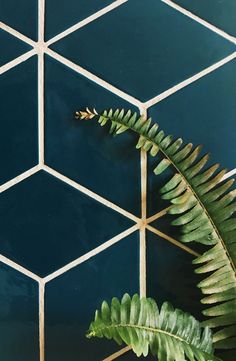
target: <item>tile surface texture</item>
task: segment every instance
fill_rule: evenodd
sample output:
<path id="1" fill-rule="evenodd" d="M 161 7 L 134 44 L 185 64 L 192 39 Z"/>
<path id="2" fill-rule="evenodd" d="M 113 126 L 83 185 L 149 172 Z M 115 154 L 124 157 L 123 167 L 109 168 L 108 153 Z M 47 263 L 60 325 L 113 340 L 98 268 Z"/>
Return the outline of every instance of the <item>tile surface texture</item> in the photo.
<path id="1" fill-rule="evenodd" d="M 82 110 L 87 106 L 101 110 L 112 107 L 130 109 L 152 117 L 166 132 L 195 144 L 204 144 L 205 153 L 210 151 L 212 162 L 220 162 L 230 171 L 235 172 L 236 58 L 235 54 L 236 34 L 236 2 L 232 0 L 162 0 L 104 0 L 0 0 L 0 263 L 0 359 L 4 361 L 66 361 L 136 360 L 136 355 L 111 341 L 84 338 L 88 327 L 103 299 L 110 301 L 113 296 L 121 298 L 124 292 L 145 294 L 155 299 L 159 306 L 165 301 L 170 301 L 174 307 L 183 308 L 201 319 L 200 295 L 196 287 L 199 279 L 193 272 L 192 261 L 196 252 L 202 252 L 201 247 L 190 245 L 188 249 L 178 242 L 179 230 L 169 224 L 173 217 L 164 215 L 168 203 L 161 200 L 159 190 L 173 172 L 169 171 L 159 177 L 154 176 L 153 169 L 157 161 L 135 149 L 136 136 L 126 131 L 121 137 L 108 137 L 106 127 L 101 128 L 92 121 L 77 121 L 74 116 L 76 110 Z M 155 360 L 151 355 L 140 360 Z"/>

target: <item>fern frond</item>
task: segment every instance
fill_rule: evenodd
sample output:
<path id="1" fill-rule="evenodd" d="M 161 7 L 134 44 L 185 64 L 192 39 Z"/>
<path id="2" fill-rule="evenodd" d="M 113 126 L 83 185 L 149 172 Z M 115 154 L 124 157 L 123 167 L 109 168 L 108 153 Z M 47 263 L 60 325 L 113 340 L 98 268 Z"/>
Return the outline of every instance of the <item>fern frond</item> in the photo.
<path id="1" fill-rule="evenodd" d="M 234 180 L 230 179 L 222 182 L 222 178 L 226 172 L 225 168 L 219 172 L 219 164 L 207 167 L 209 154 L 201 155 L 201 146 L 194 148 L 191 143 L 184 145 L 182 139 L 173 140 L 172 136 L 167 135 L 159 129 L 157 124 L 152 122 L 151 118 L 147 119 L 129 111 L 109 109 L 100 114 L 90 111 L 86 114 L 89 119 L 98 115 L 98 121 L 101 126 L 110 123 L 110 133 L 117 135 L 129 129 L 140 135 L 136 148 L 145 150 L 155 157 L 159 150 L 165 158 L 154 169 L 155 174 L 160 174 L 171 165 L 174 170 L 174 175 L 161 190 L 162 197 L 172 203 L 169 212 L 177 217 L 172 223 L 181 227 L 182 235 L 181 242 L 190 242 L 194 241 L 199 243 L 214 246 L 193 262 L 201 266 L 195 271 L 198 273 L 207 274 L 207 278 L 198 285 L 206 297 L 201 301 L 212 306 L 204 311 L 205 316 L 214 317 L 205 323 L 213 328 L 224 327 L 221 331 L 214 333 L 215 347 L 236 348 L 236 222 L 236 218 L 232 217 L 236 209 L 235 197 L 236 192 L 230 190 Z M 82 113 L 78 112 L 76 117 L 81 118 Z"/>
<path id="2" fill-rule="evenodd" d="M 193 316 L 178 309 L 174 309 L 169 303 L 164 303 L 159 311 L 158 307 L 154 300 L 150 298 L 141 298 L 136 294 L 132 298 L 126 293 L 120 302 L 117 298 L 113 298 L 110 307 L 106 301 L 102 302 L 101 310 L 97 310 L 95 314 L 95 320 L 91 323 L 87 337 L 103 337 L 115 340 L 120 346 L 123 342 L 132 347 L 137 356 L 147 356 L 149 351 L 161 361 L 185 361 L 187 357 L 191 361 L 213 361 L 220 360 L 213 356 L 212 338 L 210 328 L 203 328 Z"/>

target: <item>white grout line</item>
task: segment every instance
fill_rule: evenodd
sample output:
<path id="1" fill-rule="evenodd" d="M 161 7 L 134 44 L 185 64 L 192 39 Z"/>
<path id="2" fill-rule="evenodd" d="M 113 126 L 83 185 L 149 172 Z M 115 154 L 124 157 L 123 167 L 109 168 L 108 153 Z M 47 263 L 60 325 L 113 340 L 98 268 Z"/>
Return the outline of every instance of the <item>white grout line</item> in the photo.
<path id="1" fill-rule="evenodd" d="M 37 53 L 35 49 L 33 49 L 29 51 L 18 57 L 11 61 L 0 67 L 0 75 L 4 73 L 18 65 L 27 60 Z"/>
<path id="2" fill-rule="evenodd" d="M 19 32 L 13 28 L 2 22 L 0 22 L 0 28 L 6 31 L 19 39 L 23 41 L 29 45 L 33 47 L 36 47 L 37 45 L 37 43 L 31 39 Z"/>
<path id="3" fill-rule="evenodd" d="M 41 278 L 32 272 L 15 262 L 4 256 L 0 254 L 0 262 L 1 262 L 7 265 L 21 273 L 30 278 L 38 282 L 40 282 Z"/>
<path id="4" fill-rule="evenodd" d="M 44 39 L 45 25 L 45 0 L 38 0 L 38 42 L 40 43 L 44 43 Z"/>
<path id="5" fill-rule="evenodd" d="M 143 104 L 139 100 L 128 94 L 119 89 L 102 79 L 85 69 L 59 54 L 48 48 L 45 48 L 45 53 L 60 62 L 77 72 L 83 75 L 87 78 L 91 80 L 107 90 L 108 90 L 113 93 L 122 98 L 128 102 L 138 107 L 142 107 Z"/>
<path id="6" fill-rule="evenodd" d="M 59 40 L 60 40 L 75 31 L 95 20 L 114 9 L 127 2 L 129 0 L 118 0 L 116 1 L 115 1 L 111 4 L 100 10 L 90 16 L 86 18 L 74 25 L 62 32 L 57 35 L 49 40 L 46 44 L 49 46 Z"/>
<path id="7" fill-rule="evenodd" d="M 233 52 L 233 53 L 216 63 L 208 67 L 191 77 L 181 82 L 156 96 L 145 103 L 146 107 L 148 108 L 152 106 L 166 98 L 192 83 L 212 72 L 217 69 L 236 58 L 236 52 Z"/>
<path id="8" fill-rule="evenodd" d="M 60 276 L 61 275 L 89 259 L 94 256 L 110 247 L 116 243 L 134 232 L 139 229 L 139 225 L 135 225 L 115 236 L 109 240 L 80 257 L 52 273 L 47 276 L 43 279 L 45 283 L 45 284 Z"/>
<path id="9" fill-rule="evenodd" d="M 146 223 L 148 224 L 151 223 L 157 219 L 162 217 L 166 215 L 168 211 L 171 207 L 172 206 L 170 206 L 166 208 L 153 215 L 146 219 Z"/>
<path id="10" fill-rule="evenodd" d="M 40 361 L 44 361 L 45 359 L 45 285 L 44 281 L 41 281 L 39 284 L 39 343 L 40 357 Z"/>
<path id="11" fill-rule="evenodd" d="M 157 229 L 147 224 L 146 229 L 159 236 L 159 237 L 164 239 L 171 243 L 179 248 L 180 248 L 188 253 L 197 257 L 201 255 L 200 254 L 193 250 L 189 247 L 184 245 L 184 244 L 179 241 L 178 241 L 172 237 L 169 236 Z"/>
<path id="12" fill-rule="evenodd" d="M 206 21 L 194 14 L 172 1 L 170 0 L 162 0 L 162 2 L 163 2 L 176 10 L 189 17 L 202 25 L 207 28 L 211 30 L 219 35 L 224 38 L 230 41 L 231 42 L 236 43 L 236 38 L 230 35 L 229 34 L 210 23 Z"/>
<path id="13" fill-rule="evenodd" d="M 45 0 L 38 0 L 38 41 L 37 45 L 38 49 L 38 152 L 39 166 L 42 167 L 44 163 L 44 51 L 45 47 L 44 42 L 45 20 Z M 45 285 L 44 281 L 41 281 L 39 287 L 39 343 L 40 361 L 45 361 L 45 312 L 44 308 L 45 300 Z"/>
<path id="14" fill-rule="evenodd" d="M 39 160 L 39 164 L 41 167 L 44 163 L 44 54 L 43 52 L 39 54 L 38 55 L 38 150 L 39 154 L 38 156 Z"/>
<path id="15" fill-rule="evenodd" d="M 132 349 L 131 346 L 128 346 L 116 352 L 108 357 L 102 360 L 105 361 L 112 361 L 118 358 L 126 353 Z"/>
<path id="16" fill-rule="evenodd" d="M 40 166 L 38 165 L 35 166 L 21 174 L 7 182 L 0 186 L 0 193 L 1 193 L 15 185 L 27 178 L 34 174 L 40 170 Z"/>
<path id="17" fill-rule="evenodd" d="M 140 222 L 140 219 L 134 215 L 118 206 L 115 204 L 102 197 L 90 190 L 74 181 L 58 172 L 50 167 L 46 165 L 45 165 L 41 168 L 44 170 L 62 181 L 66 183 L 90 197 L 110 208 L 113 210 L 138 223 Z"/>

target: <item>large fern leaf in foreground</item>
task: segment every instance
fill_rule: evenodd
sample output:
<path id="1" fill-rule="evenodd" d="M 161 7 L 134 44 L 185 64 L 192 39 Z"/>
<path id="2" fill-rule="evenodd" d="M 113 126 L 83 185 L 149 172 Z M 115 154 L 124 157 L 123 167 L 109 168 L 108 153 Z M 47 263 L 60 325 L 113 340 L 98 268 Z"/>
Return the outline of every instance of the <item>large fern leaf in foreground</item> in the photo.
<path id="1" fill-rule="evenodd" d="M 198 285 L 205 296 L 201 302 L 212 306 L 203 311 L 206 316 L 214 317 L 204 323 L 217 330 L 214 336 L 215 347 L 232 349 L 236 347 L 236 220 L 233 216 L 236 209 L 235 192 L 230 190 L 234 180 L 231 179 L 221 182 L 226 170 L 219 170 L 219 164 L 208 166 L 209 154 L 201 155 L 201 146 L 194 147 L 191 143 L 184 145 L 182 139 L 173 140 L 172 136 L 165 135 L 163 131 L 158 129 L 158 125 L 152 122 L 151 118 L 146 119 L 130 111 L 118 110 L 109 110 L 99 114 L 86 108 L 85 112 L 77 112 L 77 118 L 90 119 L 97 117 L 101 126 L 110 124 L 110 134 L 119 134 L 129 129 L 140 135 L 136 148 L 141 148 L 155 156 L 160 151 L 165 158 L 156 166 L 154 173 L 160 174 L 171 165 L 174 170 L 174 175 L 161 190 L 162 197 L 173 204 L 168 211 L 176 217 L 172 224 L 181 227 L 182 232 L 181 241 L 186 242 L 194 241 L 202 244 L 211 245 L 211 249 L 193 262 L 201 266 L 195 271 L 208 276 Z"/>
<path id="2" fill-rule="evenodd" d="M 132 297 L 125 293 L 120 303 L 117 298 L 113 298 L 110 307 L 106 301 L 102 302 L 101 310 L 96 310 L 95 319 L 91 324 L 87 337 L 104 337 L 115 340 L 120 346 L 123 342 L 132 347 L 137 356 L 147 356 L 149 351 L 161 361 L 185 361 L 187 359 L 191 361 L 209 361 L 220 360 L 213 356 L 212 340 L 210 328 L 202 328 L 197 320 L 192 316 L 178 309 L 174 309 L 169 303 L 163 303 L 160 312 L 154 300 L 150 298 L 140 298 L 137 294 Z"/>

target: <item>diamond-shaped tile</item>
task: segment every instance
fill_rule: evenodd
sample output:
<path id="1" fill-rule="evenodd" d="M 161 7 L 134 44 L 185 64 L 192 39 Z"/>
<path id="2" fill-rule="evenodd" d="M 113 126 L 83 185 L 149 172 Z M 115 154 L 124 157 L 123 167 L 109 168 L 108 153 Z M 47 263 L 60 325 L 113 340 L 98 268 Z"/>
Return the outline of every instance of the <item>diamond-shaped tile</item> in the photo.
<path id="1" fill-rule="evenodd" d="M 54 271 L 108 240 L 117 234 L 132 226 L 133 222 L 116 212 L 85 195 L 61 181 L 46 173 L 41 171 L 4 192 L 0 196 L 0 226 L 1 230 L 0 239 L 0 252 L 33 272 L 42 276 Z"/>
<path id="2" fill-rule="evenodd" d="M 38 13 L 38 0 L 19 0 L 4 0 L 0 0 L 0 20 L 18 31 L 31 38 L 37 41 L 38 27 L 38 19 L 37 21 Z"/>
<path id="3" fill-rule="evenodd" d="M 46 13 L 45 11 L 46 19 L 46 40 L 51 38 L 60 32 L 64 31 L 64 30 L 96 12 L 113 2 L 113 0 L 102 0 L 104 1 L 96 0 L 59 0 L 50 0 L 46 2 Z"/>
<path id="4" fill-rule="evenodd" d="M 61 54 L 82 66 L 126 92 L 142 100 L 147 100 L 211 65 L 233 52 L 235 48 L 233 44 L 196 22 L 160 1 L 154 0 L 131 0 L 105 15 L 54 44 L 52 48 Z"/>
<path id="5" fill-rule="evenodd" d="M 236 4 L 235 0 L 217 0 L 219 1 L 211 0 L 204 1 L 194 0 L 174 0 L 175 3 L 180 5 L 186 9 L 197 15 L 203 19 L 216 26 L 228 33 L 232 35 L 236 36 L 236 23 L 235 19 L 236 9 Z"/>
<path id="6" fill-rule="evenodd" d="M 38 340 L 39 336 L 39 328 L 38 321 L 39 317 L 38 304 L 38 285 L 36 282 L 2 263 L 0 263 L 0 335 L 0 350 L 1 360 L 8 361 L 39 361 L 39 344 Z"/>
<path id="7" fill-rule="evenodd" d="M 17 38 L 13 36 L 7 32 L 1 29 L 0 30 L 0 38 L 1 50 L 2 48 L 0 55 L 0 66 L 2 66 L 7 63 L 11 61 L 31 49 L 31 46 L 23 42 Z"/>
<path id="8" fill-rule="evenodd" d="M 101 128 L 95 121 L 79 121 L 75 119 L 74 114 L 76 110 L 83 109 L 87 106 L 102 110 L 111 107 L 127 108 L 133 107 L 125 101 L 65 66 L 50 58 L 46 58 L 46 94 L 45 113 L 46 117 L 45 126 L 46 163 L 52 167 L 114 203 L 136 214 L 140 214 L 140 154 L 135 149 L 135 140 L 134 135 L 127 132 L 116 138 L 109 136 L 108 129 Z"/>
<path id="9" fill-rule="evenodd" d="M 120 298 L 127 292 L 132 294 L 139 292 L 139 250 L 138 233 L 134 233 L 106 250 L 52 281 L 46 285 L 45 324 L 46 322 L 46 357 L 47 361 L 75 361 L 79 360 L 88 361 L 99 361 L 121 348 L 115 342 L 103 339 L 86 339 L 85 334 L 88 329 L 90 323 L 94 317 L 95 310 L 100 307 L 103 300 L 110 302 L 113 296 Z"/>
<path id="10" fill-rule="evenodd" d="M 0 125 L 0 185 L 37 164 L 38 160 L 38 144 L 37 103 L 37 58 L 33 57 L 27 61 L 22 63 L 1 75 L 0 84 L 0 100 L 1 98 L 0 109 L 1 116 Z"/>

